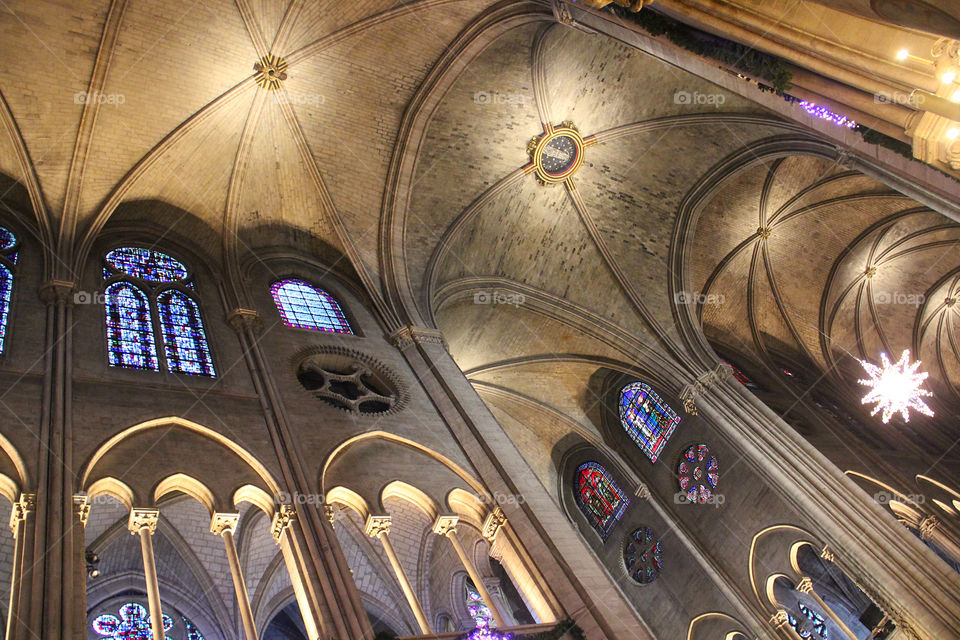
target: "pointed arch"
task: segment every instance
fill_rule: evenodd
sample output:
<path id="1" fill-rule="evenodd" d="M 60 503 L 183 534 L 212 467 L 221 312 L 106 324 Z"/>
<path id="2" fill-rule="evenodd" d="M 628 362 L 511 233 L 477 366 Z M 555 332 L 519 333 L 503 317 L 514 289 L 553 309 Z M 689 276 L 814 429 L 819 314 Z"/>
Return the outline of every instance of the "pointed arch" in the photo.
<path id="1" fill-rule="evenodd" d="M 335 504 L 340 504 L 355 511 L 364 523 L 370 515 L 371 511 L 367 502 L 364 498 L 352 490 L 342 486 L 337 486 L 329 490 L 325 495 L 325 502 L 330 505 Z"/>
<path id="2" fill-rule="evenodd" d="M 233 497 L 234 506 L 238 508 L 241 503 L 245 502 L 249 503 L 258 508 L 265 513 L 268 518 L 272 518 L 276 512 L 274 502 L 270 495 L 262 489 L 253 485 L 248 484 L 242 486 L 235 491 Z"/>
<path id="3" fill-rule="evenodd" d="M 338 301 L 326 291 L 303 280 L 290 278 L 274 282 L 271 288 L 271 294 L 285 325 L 290 327 L 346 334 L 354 333 Z"/>
<path id="4" fill-rule="evenodd" d="M 177 289 L 169 289 L 162 292 L 157 298 L 158 311 L 165 356 L 168 368 L 172 372 L 215 377 L 215 372 L 199 307 L 193 299 L 185 293 Z"/>
<path id="5" fill-rule="evenodd" d="M 153 496 L 154 504 L 170 493 L 179 492 L 187 495 L 195 499 L 203 505 L 212 516 L 216 509 L 216 503 L 212 492 L 200 481 L 186 474 L 177 473 L 169 476 L 157 484 Z"/>
<path id="6" fill-rule="evenodd" d="M 105 296 L 108 362 L 110 366 L 158 371 L 159 367 L 154 337 L 154 331 L 148 298 L 140 288 L 130 282 L 120 281 L 106 287 Z"/>
<path id="7" fill-rule="evenodd" d="M 385 511 L 384 505 L 387 500 L 391 498 L 399 498 L 411 503 L 425 514 L 432 522 L 436 520 L 440 512 L 438 507 L 434 500 L 421 490 L 400 480 L 391 482 L 384 487 L 380 494 L 380 507 Z"/>
<path id="8" fill-rule="evenodd" d="M 99 479 L 90 485 L 86 490 L 89 502 L 94 502 L 98 496 L 109 496 L 120 502 L 128 509 L 132 509 L 135 501 L 134 494 L 131 488 L 123 482 L 118 479 L 111 477 L 105 477 Z"/>
<path id="9" fill-rule="evenodd" d="M 486 505 L 476 495 L 459 488 L 455 488 L 448 493 L 446 500 L 448 505 L 452 512 L 458 515 L 462 521 L 468 522 L 482 530 L 483 523 L 489 511 Z"/>

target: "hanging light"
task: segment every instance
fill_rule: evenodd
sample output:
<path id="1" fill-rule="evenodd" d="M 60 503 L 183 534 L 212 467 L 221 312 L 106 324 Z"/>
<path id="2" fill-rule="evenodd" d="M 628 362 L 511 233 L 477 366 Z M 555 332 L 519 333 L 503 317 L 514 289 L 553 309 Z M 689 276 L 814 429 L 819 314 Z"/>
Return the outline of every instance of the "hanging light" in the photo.
<path id="1" fill-rule="evenodd" d="M 894 413 L 900 412 L 905 422 L 909 422 L 909 410 L 913 409 L 925 415 L 934 416 L 933 412 L 921 398 L 934 395 L 929 391 L 920 387 L 928 376 L 927 372 L 916 373 L 921 361 L 909 364 L 910 350 L 904 350 L 899 361 L 892 365 L 885 353 L 881 354 L 882 366 L 879 367 L 865 361 L 860 361 L 871 379 L 862 379 L 857 382 L 872 388 L 862 400 L 863 404 L 876 403 L 871 415 L 882 411 L 882 420 L 886 425 Z"/>

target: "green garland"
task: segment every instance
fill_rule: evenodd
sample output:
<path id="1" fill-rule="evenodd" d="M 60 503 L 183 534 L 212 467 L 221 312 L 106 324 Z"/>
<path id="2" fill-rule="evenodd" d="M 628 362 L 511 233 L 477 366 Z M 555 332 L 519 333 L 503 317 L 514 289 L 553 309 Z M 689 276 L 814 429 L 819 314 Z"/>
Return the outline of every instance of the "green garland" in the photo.
<path id="1" fill-rule="evenodd" d="M 767 81 L 769 85 L 759 84 L 761 91 L 772 91 L 789 102 L 799 102 L 799 99 L 786 92 L 791 86 L 792 74 L 783 60 L 778 57 L 758 51 L 750 47 L 707 33 L 649 9 L 633 12 L 616 5 L 610 5 L 606 8 L 610 13 L 636 24 L 653 37 L 665 36 L 672 43 L 697 55 L 712 59 L 741 72 Z M 886 148 L 904 157 L 915 160 L 910 144 L 858 123 L 855 129 L 865 142 Z"/>
<path id="2" fill-rule="evenodd" d="M 713 59 L 742 72 L 766 80 L 779 92 L 784 92 L 790 88 L 792 75 L 783 60 L 750 47 L 696 29 L 662 14 L 646 9 L 635 13 L 615 5 L 611 5 L 607 8 L 617 16 L 635 23 L 653 37 L 665 36 L 669 41 L 695 54 Z"/>

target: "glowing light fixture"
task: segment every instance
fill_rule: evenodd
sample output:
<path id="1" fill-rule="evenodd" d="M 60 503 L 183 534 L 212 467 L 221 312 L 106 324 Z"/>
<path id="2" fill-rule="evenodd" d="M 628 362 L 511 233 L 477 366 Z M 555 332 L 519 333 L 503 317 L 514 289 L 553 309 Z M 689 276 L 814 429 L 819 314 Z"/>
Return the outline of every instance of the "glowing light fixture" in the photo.
<path id="1" fill-rule="evenodd" d="M 901 60 L 902 61 L 906 60 L 909 56 L 909 51 L 906 49 L 901 49 L 897 52 L 896 56 L 897 60 Z"/>
<path id="2" fill-rule="evenodd" d="M 871 379 L 862 379 L 857 382 L 872 388 L 862 400 L 863 404 L 876 403 L 871 415 L 875 415 L 882 410 L 882 421 L 886 424 L 895 413 L 900 412 L 905 422 L 909 422 L 909 410 L 913 409 L 925 415 L 934 416 L 933 412 L 921 398 L 934 395 L 929 391 L 920 387 L 928 376 L 927 372 L 916 373 L 921 361 L 910 364 L 910 350 L 904 350 L 899 361 L 893 365 L 885 353 L 881 354 L 882 368 L 865 361 L 860 362 Z"/>
<path id="3" fill-rule="evenodd" d="M 956 77 L 956 72 L 952 70 L 943 73 L 941 77 L 941 81 L 945 84 L 951 84 L 955 81 Z"/>
<path id="4" fill-rule="evenodd" d="M 960 134 L 960 130 L 956 127 L 951 127 L 946 133 L 947 139 L 952 140 L 956 140 Z"/>
<path id="5" fill-rule="evenodd" d="M 956 102 L 960 103 L 960 89 L 957 89 L 952 95 L 950 99 L 954 102 Z"/>

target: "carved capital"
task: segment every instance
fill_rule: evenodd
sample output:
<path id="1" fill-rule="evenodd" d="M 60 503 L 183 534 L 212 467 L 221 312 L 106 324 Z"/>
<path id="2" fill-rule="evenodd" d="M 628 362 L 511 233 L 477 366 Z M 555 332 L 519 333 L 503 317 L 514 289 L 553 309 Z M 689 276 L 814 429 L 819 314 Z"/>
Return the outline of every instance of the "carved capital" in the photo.
<path id="1" fill-rule="evenodd" d="M 85 494 L 75 494 L 73 497 L 73 502 L 74 512 L 83 526 L 86 526 L 89 516 L 90 510 L 89 497 Z"/>
<path id="2" fill-rule="evenodd" d="M 929 540 L 939 526 L 939 520 L 934 516 L 932 515 L 927 517 L 919 523 L 919 528 L 921 539 L 925 541 Z"/>
<path id="3" fill-rule="evenodd" d="M 771 626 L 776 630 L 782 629 L 789 625 L 787 614 L 785 610 L 780 609 L 771 616 L 770 621 Z"/>
<path id="4" fill-rule="evenodd" d="M 382 535 L 388 534 L 392 521 L 391 515 L 370 515 L 367 519 L 364 530 L 365 534 L 371 537 L 379 538 Z"/>
<path id="5" fill-rule="evenodd" d="M 695 382 L 685 385 L 681 391 L 679 396 L 683 404 L 685 412 L 690 415 L 698 415 L 696 400 L 706 391 L 725 378 L 733 380 L 732 370 L 727 364 L 720 362 L 716 367 L 700 375 Z"/>
<path id="6" fill-rule="evenodd" d="M 36 510 L 36 494 L 21 494 L 19 500 L 13 503 L 11 513 L 9 524 L 14 536 L 16 536 L 18 526 L 21 521 L 25 520 L 28 514 Z"/>
<path id="7" fill-rule="evenodd" d="M 228 530 L 231 534 L 235 532 L 239 521 L 240 513 L 218 513 L 213 514 L 210 525 L 210 531 L 215 535 L 221 535 Z"/>
<path id="8" fill-rule="evenodd" d="M 274 538 L 276 543 L 279 544 L 286 529 L 296 517 L 294 508 L 290 505 L 280 505 L 273 518 L 271 525 L 271 533 Z"/>
<path id="9" fill-rule="evenodd" d="M 452 533 L 456 533 L 456 528 L 459 520 L 458 516 L 444 516 L 442 515 L 437 517 L 433 527 L 433 533 L 442 536 L 446 536 Z"/>
<path id="10" fill-rule="evenodd" d="M 833 551 L 829 546 L 830 545 L 825 545 L 820 554 L 821 558 L 831 563 L 836 563 L 836 557 Z"/>
<path id="11" fill-rule="evenodd" d="M 646 500 L 650 498 L 651 494 L 649 488 L 646 484 L 642 482 L 638 484 L 635 494 L 638 498 L 642 500 Z"/>
<path id="12" fill-rule="evenodd" d="M 264 324 L 261 316 L 257 311 L 248 309 L 238 308 L 232 311 L 228 314 L 226 319 L 229 326 L 239 333 L 246 329 L 250 330 L 255 334 L 259 333 L 264 329 Z"/>
<path id="13" fill-rule="evenodd" d="M 323 513 L 325 517 L 329 522 L 332 528 L 335 521 L 335 510 L 333 505 L 327 504 L 323 504 Z"/>
<path id="14" fill-rule="evenodd" d="M 76 285 L 73 281 L 57 280 L 51 280 L 44 283 L 39 287 L 38 294 L 41 300 L 47 304 L 62 303 L 72 305 L 74 301 L 74 296 Z"/>
<path id="15" fill-rule="evenodd" d="M 147 529 L 152 536 L 155 533 L 159 518 L 159 511 L 156 509 L 131 509 L 128 525 L 131 534 L 138 534 L 142 529 Z"/>
<path id="16" fill-rule="evenodd" d="M 494 542 L 498 534 L 503 525 L 508 521 L 501 508 L 498 505 L 485 519 L 482 528 L 482 535 L 487 541 Z"/>
<path id="17" fill-rule="evenodd" d="M 392 344 L 402 351 L 407 349 L 415 345 L 438 345 L 448 350 L 448 345 L 440 331 L 433 329 L 409 326 L 405 326 L 390 334 L 389 338 Z"/>
<path id="18" fill-rule="evenodd" d="M 796 587 L 797 591 L 807 594 L 812 594 L 814 590 L 812 580 L 808 577 L 803 577 Z"/>

